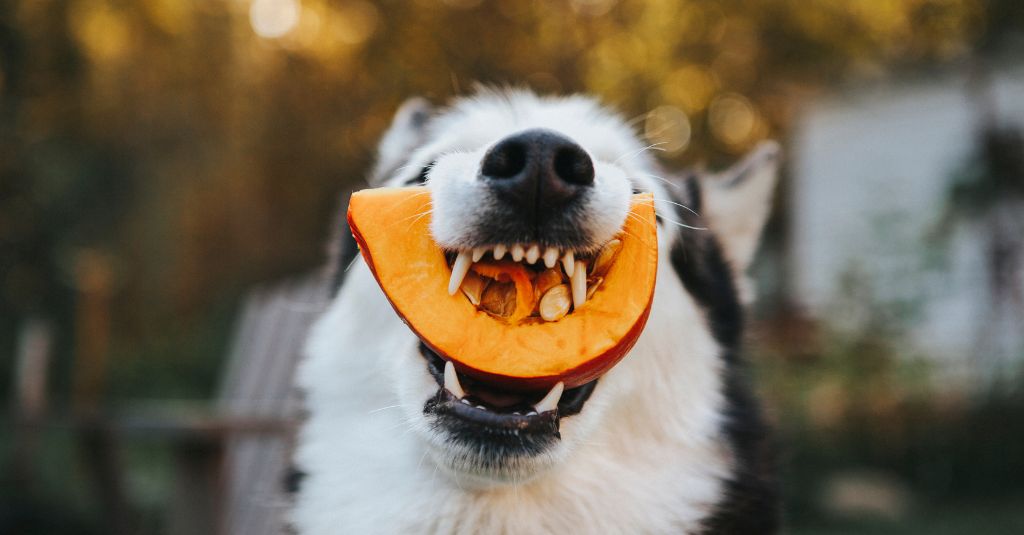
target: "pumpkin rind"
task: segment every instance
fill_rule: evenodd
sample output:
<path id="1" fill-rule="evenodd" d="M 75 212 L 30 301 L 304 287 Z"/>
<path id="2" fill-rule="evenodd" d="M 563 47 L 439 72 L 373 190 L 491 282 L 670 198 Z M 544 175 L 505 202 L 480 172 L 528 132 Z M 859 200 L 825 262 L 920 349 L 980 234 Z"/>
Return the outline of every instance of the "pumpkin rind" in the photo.
<path id="1" fill-rule="evenodd" d="M 643 329 L 650 312 L 657 268 L 657 237 L 652 195 L 634 194 L 630 213 L 621 232 L 622 248 L 597 291 L 584 305 L 555 322 L 528 319 L 514 324 L 478 310 L 460 292 L 450 296 L 446 290 L 450 272 L 445 256 L 430 234 L 431 195 L 426 187 L 368 189 L 354 193 L 349 204 L 348 222 L 364 259 L 396 311 L 424 343 L 444 359 L 452 361 L 460 372 L 514 391 L 545 389 L 562 380 L 567 389 L 587 383 L 610 369 L 632 348 Z"/>

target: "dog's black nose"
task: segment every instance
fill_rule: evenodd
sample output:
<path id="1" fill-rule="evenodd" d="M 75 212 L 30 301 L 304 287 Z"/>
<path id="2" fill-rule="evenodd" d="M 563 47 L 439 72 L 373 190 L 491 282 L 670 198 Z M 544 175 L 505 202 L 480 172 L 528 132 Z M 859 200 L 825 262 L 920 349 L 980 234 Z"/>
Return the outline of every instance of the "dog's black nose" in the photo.
<path id="1" fill-rule="evenodd" d="M 531 129 L 510 136 L 500 141 L 487 151 L 482 161 L 481 174 L 504 200 L 527 212 L 538 209 L 558 207 L 577 196 L 594 182 L 594 168 L 590 157 L 581 147 L 563 135 L 544 129 Z"/>

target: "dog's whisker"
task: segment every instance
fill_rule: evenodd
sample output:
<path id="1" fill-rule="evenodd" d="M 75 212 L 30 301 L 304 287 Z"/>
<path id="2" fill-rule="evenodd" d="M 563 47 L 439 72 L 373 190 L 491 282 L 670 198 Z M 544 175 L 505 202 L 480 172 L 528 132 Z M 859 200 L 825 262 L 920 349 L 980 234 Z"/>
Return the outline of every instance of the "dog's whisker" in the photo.
<path id="1" fill-rule="evenodd" d="M 628 152 L 620 156 L 613 161 L 613 165 L 617 165 L 621 160 L 628 158 L 633 158 L 638 156 L 650 150 L 656 150 L 665 151 L 665 149 L 658 146 L 663 145 L 668 142 L 658 142 L 645 146 L 640 149 Z"/>
<path id="2" fill-rule="evenodd" d="M 397 405 L 392 405 L 379 408 L 368 411 L 368 414 L 371 414 L 391 409 L 404 407 L 404 405 L 400 404 L 395 404 Z"/>
<path id="3" fill-rule="evenodd" d="M 640 177 L 647 177 L 656 179 L 668 185 L 678 189 L 682 189 L 683 185 L 676 182 L 671 181 L 663 177 L 649 173 L 640 173 Z"/>
<path id="4" fill-rule="evenodd" d="M 708 230 L 708 227 L 697 227 L 685 224 L 674 220 L 662 214 L 659 214 L 658 217 L 666 222 L 674 224 L 678 226 L 694 230 Z M 663 199 L 659 199 L 661 201 L 668 202 Z M 688 209 L 687 207 L 683 206 L 683 207 Z"/>
<path id="5" fill-rule="evenodd" d="M 412 222 L 410 223 L 410 227 L 417 222 L 421 218 L 431 214 L 434 210 L 430 208 L 429 210 L 408 216 L 398 221 L 399 223 L 404 222 L 412 218 Z"/>
<path id="6" fill-rule="evenodd" d="M 701 215 L 695 211 L 690 207 L 680 203 L 669 200 L 668 199 L 655 197 L 655 202 L 662 202 L 677 206 L 686 210 L 698 217 Z"/>

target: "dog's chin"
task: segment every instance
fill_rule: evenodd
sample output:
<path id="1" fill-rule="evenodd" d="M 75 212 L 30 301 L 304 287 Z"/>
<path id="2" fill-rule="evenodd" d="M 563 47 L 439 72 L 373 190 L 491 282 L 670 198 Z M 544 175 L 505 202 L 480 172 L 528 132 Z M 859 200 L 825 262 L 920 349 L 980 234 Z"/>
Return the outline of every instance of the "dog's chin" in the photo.
<path id="1" fill-rule="evenodd" d="M 438 468 L 457 485 L 463 488 L 490 488 L 527 483 L 553 469 L 565 458 L 568 448 L 562 444 L 553 445 L 542 455 L 528 457 L 485 453 L 470 446 L 453 444 L 451 435 L 439 430 L 434 438 L 429 439 L 429 455 Z"/>

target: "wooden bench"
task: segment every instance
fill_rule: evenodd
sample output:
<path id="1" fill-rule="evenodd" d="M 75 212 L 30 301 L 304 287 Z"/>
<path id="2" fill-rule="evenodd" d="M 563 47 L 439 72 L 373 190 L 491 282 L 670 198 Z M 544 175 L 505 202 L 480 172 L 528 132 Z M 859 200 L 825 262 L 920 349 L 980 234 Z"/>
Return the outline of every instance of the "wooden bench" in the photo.
<path id="1" fill-rule="evenodd" d="M 138 533 L 131 502 L 124 486 L 124 465 L 118 453 L 124 441 L 140 437 L 164 439 L 172 446 L 174 462 L 172 500 L 168 507 L 166 532 L 175 535 L 215 534 L 276 535 L 284 532 L 284 513 L 288 503 L 284 485 L 294 433 L 301 418 L 301 397 L 293 385 L 293 377 L 309 327 L 328 303 L 331 284 L 320 272 L 254 290 L 243 300 L 218 394 L 210 410 L 194 413 L 140 403 L 138 409 L 112 414 L 94 411 L 73 410 L 67 417 L 45 414 L 45 387 L 50 345 L 48 330 L 35 324 L 24 330 L 16 364 L 16 408 L 19 424 L 19 453 L 32 450 L 39 426 L 71 426 L 78 438 L 79 450 L 89 470 L 107 530 L 113 534 Z"/>

